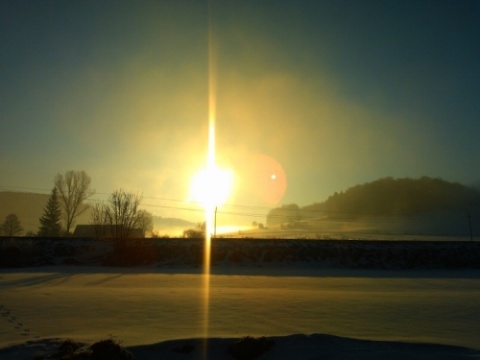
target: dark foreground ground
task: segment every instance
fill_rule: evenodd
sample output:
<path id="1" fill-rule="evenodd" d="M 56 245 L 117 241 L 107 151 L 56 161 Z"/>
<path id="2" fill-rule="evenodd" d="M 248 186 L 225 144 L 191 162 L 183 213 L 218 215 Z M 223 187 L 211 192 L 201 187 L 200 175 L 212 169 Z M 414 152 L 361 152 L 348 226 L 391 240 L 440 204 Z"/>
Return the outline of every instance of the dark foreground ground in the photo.
<path id="1" fill-rule="evenodd" d="M 325 268 L 371 269 L 480 269 L 480 242 L 470 241 L 406 241 L 328 240 L 234 239 L 213 239 L 211 250 L 211 261 L 212 267 L 224 265 L 235 266 L 252 266 L 266 267 L 273 266 Z M 147 266 L 170 267 L 181 266 L 200 267 L 203 262 L 204 252 L 204 240 L 178 238 L 158 239 L 105 240 L 70 238 L 5 238 L 0 238 L 0 267 L 6 268 L 61 265 L 100 266 Z"/>
<path id="2" fill-rule="evenodd" d="M 262 338 L 254 338 L 246 337 L 238 339 L 225 338 L 195 339 L 187 339 L 168 341 L 162 343 L 125 348 L 108 340 L 102 340 L 91 345 L 79 343 L 69 340 L 54 339 L 0 349 L 0 354 L 5 360 L 54 359 L 93 360 L 102 359 L 136 360 L 179 360 L 207 359 L 214 360 L 247 360 L 259 358 L 265 360 L 288 360 L 292 359 L 311 360 L 321 359 L 368 360 L 400 359 L 419 360 L 461 360 L 476 359 L 480 356 L 478 351 L 466 348 L 438 345 L 395 342 L 382 342 L 368 341 L 344 338 L 321 334 L 304 335 L 297 334 L 283 337 Z M 251 339 L 255 341 L 252 345 L 247 342 Z"/>

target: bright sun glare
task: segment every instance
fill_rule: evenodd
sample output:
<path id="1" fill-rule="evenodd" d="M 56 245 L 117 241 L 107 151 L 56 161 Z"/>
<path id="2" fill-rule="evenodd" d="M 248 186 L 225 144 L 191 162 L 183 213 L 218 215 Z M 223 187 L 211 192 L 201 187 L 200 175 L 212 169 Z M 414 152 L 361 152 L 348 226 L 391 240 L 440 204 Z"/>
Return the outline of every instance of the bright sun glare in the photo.
<path id="1" fill-rule="evenodd" d="M 219 168 L 214 165 L 205 168 L 196 173 L 192 179 L 190 190 L 190 199 L 201 204 L 204 208 L 208 208 L 212 209 L 225 203 L 229 196 L 232 189 L 233 176 L 231 171 Z"/>
<path id="2" fill-rule="evenodd" d="M 201 204 L 205 210 L 207 233 L 210 234 L 212 229 L 212 216 L 215 209 L 225 203 L 229 196 L 232 189 L 233 176 L 231 171 L 220 168 L 216 166 L 215 135 L 216 102 L 215 93 L 214 69 L 212 49 L 210 46 L 209 51 L 209 93 L 208 146 L 206 166 L 193 176 L 191 182 L 189 199 Z"/>

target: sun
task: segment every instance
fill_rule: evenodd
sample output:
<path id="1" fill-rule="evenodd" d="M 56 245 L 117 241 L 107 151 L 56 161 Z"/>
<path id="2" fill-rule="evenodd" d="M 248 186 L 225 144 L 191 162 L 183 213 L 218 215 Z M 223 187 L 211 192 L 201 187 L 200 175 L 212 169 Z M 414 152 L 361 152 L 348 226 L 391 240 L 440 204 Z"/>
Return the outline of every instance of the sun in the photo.
<path id="1" fill-rule="evenodd" d="M 225 203 L 230 195 L 233 183 L 233 173 L 229 170 L 220 168 L 214 165 L 212 165 L 198 171 L 192 178 L 190 188 L 190 200 L 191 200 L 200 204 L 206 209 L 212 209 Z"/>

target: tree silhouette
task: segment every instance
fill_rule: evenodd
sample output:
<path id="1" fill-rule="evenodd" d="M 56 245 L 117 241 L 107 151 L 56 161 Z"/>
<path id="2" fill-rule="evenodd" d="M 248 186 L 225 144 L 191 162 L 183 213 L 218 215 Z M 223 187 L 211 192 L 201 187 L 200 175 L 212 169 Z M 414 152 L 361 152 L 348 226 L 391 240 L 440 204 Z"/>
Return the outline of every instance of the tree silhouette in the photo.
<path id="1" fill-rule="evenodd" d="M 356 185 L 338 193 L 336 192 L 325 201 L 321 203 L 316 203 L 299 208 L 296 204 L 285 205 L 270 210 L 267 215 L 267 226 L 275 225 L 313 218 L 323 218 L 327 216 L 331 219 L 354 219 L 366 216 L 409 216 L 421 214 L 457 213 L 480 212 L 480 192 L 474 188 L 470 188 L 458 183 L 449 182 L 441 179 L 424 176 L 418 179 L 404 178 L 395 179 L 391 177 L 382 178 L 368 183 Z"/>
<path id="2" fill-rule="evenodd" d="M 12 214 L 7 215 L 4 222 L 0 227 L 0 231 L 2 235 L 8 236 L 12 236 L 19 235 L 23 230 L 19 219 L 17 215 L 12 213 Z"/>
<path id="3" fill-rule="evenodd" d="M 111 236 L 116 239 L 125 239 L 129 237 L 135 229 L 142 229 L 143 232 L 150 230 L 150 224 L 152 224 L 151 214 L 143 210 L 139 210 L 139 206 L 143 198 L 140 194 L 127 193 L 120 188 L 112 193 L 107 203 L 98 203 L 93 207 L 92 216 L 92 221 L 96 229 L 97 236 Z"/>
<path id="4" fill-rule="evenodd" d="M 286 223 L 293 224 L 301 220 L 302 220 L 302 213 L 300 207 L 296 204 L 285 204 L 278 208 L 271 209 L 267 215 L 267 226 L 271 226 Z"/>
<path id="5" fill-rule="evenodd" d="M 480 204 L 480 192 L 457 183 L 453 183 L 438 179 L 424 176 L 418 179 L 405 178 L 401 179 L 394 179 L 390 177 L 377 180 L 373 182 L 354 186 L 339 194 L 335 194 L 327 199 L 325 203 L 330 217 L 339 217 L 350 218 L 367 215 L 411 215 L 415 214 L 454 211 L 465 211 L 471 207 L 478 208 Z"/>
<path id="6" fill-rule="evenodd" d="M 63 175 L 58 173 L 54 180 L 55 186 L 58 190 L 65 214 L 64 215 L 66 223 L 66 230 L 68 236 L 74 220 L 74 219 L 84 212 L 88 208 L 81 206 L 83 202 L 95 192 L 90 189 L 91 178 L 87 175 L 85 171 L 77 171 L 70 170 Z"/>
<path id="7" fill-rule="evenodd" d="M 51 192 L 51 194 L 48 201 L 43 214 L 39 221 L 40 221 L 40 228 L 37 236 L 46 237 L 59 237 L 61 234 L 61 226 L 60 222 L 61 218 L 61 211 L 60 204 L 58 198 L 58 191 L 56 187 L 54 187 Z"/>
<path id="8" fill-rule="evenodd" d="M 205 237 L 206 231 L 206 222 L 201 223 L 199 222 L 194 229 L 188 229 L 183 231 L 183 237 L 188 238 L 200 238 Z"/>

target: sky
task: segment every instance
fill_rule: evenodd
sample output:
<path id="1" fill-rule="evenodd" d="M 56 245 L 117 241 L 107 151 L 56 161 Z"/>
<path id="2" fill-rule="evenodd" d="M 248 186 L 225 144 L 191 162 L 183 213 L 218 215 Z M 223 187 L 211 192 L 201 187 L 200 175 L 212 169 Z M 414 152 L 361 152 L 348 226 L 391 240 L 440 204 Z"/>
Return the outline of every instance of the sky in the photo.
<path id="1" fill-rule="evenodd" d="M 143 194 L 148 209 L 159 216 L 172 216 L 176 210 L 187 208 L 191 178 L 205 166 L 208 138 L 209 99 L 215 98 L 216 165 L 232 172 L 233 188 L 224 211 L 234 217 L 244 212 L 256 217 L 272 207 L 295 202 L 301 206 L 323 201 L 336 192 L 390 175 L 394 178 L 432 176 L 469 185 L 480 179 L 480 1 L 327 0 L 319 1 L 100 1 L 0 1 L 0 190 L 50 192 L 55 174 L 71 170 L 85 170 L 91 177 L 97 200 L 119 189 Z"/>

